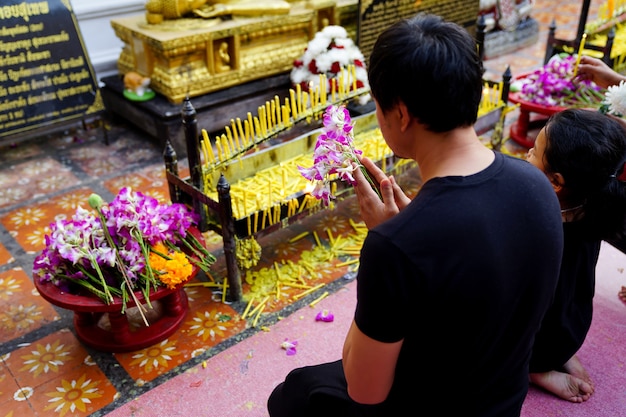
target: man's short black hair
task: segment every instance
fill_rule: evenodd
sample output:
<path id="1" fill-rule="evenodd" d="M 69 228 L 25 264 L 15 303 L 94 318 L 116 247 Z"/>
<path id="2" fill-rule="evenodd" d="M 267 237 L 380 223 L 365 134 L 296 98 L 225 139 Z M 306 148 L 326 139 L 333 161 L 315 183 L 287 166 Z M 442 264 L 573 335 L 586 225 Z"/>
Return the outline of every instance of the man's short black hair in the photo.
<path id="1" fill-rule="evenodd" d="M 479 103 L 481 98 L 483 85 L 482 74 L 482 63 L 478 55 L 476 42 L 466 29 L 455 23 L 445 21 L 441 17 L 430 14 L 420 13 L 413 17 L 400 20 L 385 30 L 378 38 L 370 55 L 368 74 L 372 95 L 384 113 L 400 100 L 405 104 L 412 115 L 434 132 L 443 132 L 464 126 L 471 126 L 476 122 Z"/>

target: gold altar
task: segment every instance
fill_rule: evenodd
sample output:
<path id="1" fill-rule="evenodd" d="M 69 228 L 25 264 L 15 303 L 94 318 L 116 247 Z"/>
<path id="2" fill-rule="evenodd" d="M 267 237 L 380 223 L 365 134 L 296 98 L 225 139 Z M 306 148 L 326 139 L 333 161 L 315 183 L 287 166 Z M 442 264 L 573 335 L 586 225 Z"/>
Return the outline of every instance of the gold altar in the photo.
<path id="1" fill-rule="evenodd" d="M 117 36 L 124 44 L 118 63 L 118 69 L 121 74 L 134 71 L 151 79 L 150 87 L 173 103 L 180 103 L 186 97 L 195 97 L 251 81 L 291 71 L 294 61 L 300 57 L 315 34 L 326 25 L 342 25 L 353 35 L 356 31 L 356 20 L 357 4 L 354 0 L 344 1 L 340 5 L 332 0 L 293 2 L 288 14 L 245 17 L 234 16 L 230 19 L 213 19 L 183 18 L 159 24 L 148 24 L 145 15 L 113 19 L 111 24 Z"/>

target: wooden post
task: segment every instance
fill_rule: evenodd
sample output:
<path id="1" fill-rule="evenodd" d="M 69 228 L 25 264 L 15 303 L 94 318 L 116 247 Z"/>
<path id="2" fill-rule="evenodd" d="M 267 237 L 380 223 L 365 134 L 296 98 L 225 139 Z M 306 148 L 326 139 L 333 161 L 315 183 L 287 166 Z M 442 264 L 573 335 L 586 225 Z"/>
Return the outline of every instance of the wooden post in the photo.
<path id="1" fill-rule="evenodd" d="M 478 19 L 477 24 L 476 40 L 477 46 L 478 55 L 481 62 L 484 60 L 484 49 L 485 32 L 486 26 L 485 19 L 484 15 L 481 14 Z"/>
<path id="2" fill-rule="evenodd" d="M 219 203 L 219 210 L 222 232 L 224 254 L 226 262 L 229 290 L 229 301 L 240 301 L 243 297 L 240 271 L 237 263 L 236 254 L 236 240 L 234 221 L 232 213 L 232 202 L 230 192 L 230 185 L 225 178 L 223 174 L 221 174 L 217 184 L 217 188 Z"/>
<path id="3" fill-rule="evenodd" d="M 503 74 L 503 86 L 501 94 L 501 98 L 505 105 L 508 104 L 508 98 L 510 90 L 510 86 L 512 77 L 512 73 L 509 65 Z"/>
<path id="4" fill-rule="evenodd" d="M 163 155 L 166 170 L 170 173 L 178 177 L 178 165 L 177 156 L 175 151 L 170 141 L 167 140 Z M 170 200 L 174 203 L 181 203 L 180 195 L 180 191 L 177 186 L 172 183 L 168 181 L 169 192 L 170 196 Z"/>
<path id="5" fill-rule="evenodd" d="M 581 8 L 581 13 L 579 19 L 576 40 L 576 45 L 579 45 L 582 40 L 583 35 L 585 32 L 585 28 L 588 16 L 591 0 L 583 0 Z"/>
<path id="6" fill-rule="evenodd" d="M 204 187 L 200 154 L 200 149 L 197 122 L 197 114 L 188 96 L 184 101 L 181 113 L 185 135 L 188 161 L 191 177 L 191 182 L 198 192 L 203 193 Z M 208 230 L 207 217 L 204 205 L 195 193 L 192 197 L 194 211 L 200 216 L 200 221 L 198 227 L 202 232 Z"/>

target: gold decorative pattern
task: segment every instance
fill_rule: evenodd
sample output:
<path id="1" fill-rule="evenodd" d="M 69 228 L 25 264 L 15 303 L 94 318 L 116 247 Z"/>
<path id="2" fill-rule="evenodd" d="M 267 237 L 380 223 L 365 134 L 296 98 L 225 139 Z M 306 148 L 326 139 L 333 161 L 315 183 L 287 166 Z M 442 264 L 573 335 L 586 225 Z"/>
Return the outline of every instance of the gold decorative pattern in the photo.
<path id="1" fill-rule="evenodd" d="M 125 43 L 117 63 L 121 74 L 134 71 L 151 78 L 151 88 L 166 97 L 171 103 L 178 104 L 187 96 L 194 97 L 217 91 L 246 82 L 288 72 L 319 28 L 321 23 L 340 24 L 336 21 L 341 14 L 336 10 L 334 1 L 306 3 L 293 2 L 288 14 L 273 16 L 234 17 L 230 20 L 204 19 L 177 19 L 154 25 L 148 24 L 144 16 L 114 19 L 110 22 L 116 34 Z M 227 42 L 230 63 L 228 71 L 215 59 L 220 42 Z"/>

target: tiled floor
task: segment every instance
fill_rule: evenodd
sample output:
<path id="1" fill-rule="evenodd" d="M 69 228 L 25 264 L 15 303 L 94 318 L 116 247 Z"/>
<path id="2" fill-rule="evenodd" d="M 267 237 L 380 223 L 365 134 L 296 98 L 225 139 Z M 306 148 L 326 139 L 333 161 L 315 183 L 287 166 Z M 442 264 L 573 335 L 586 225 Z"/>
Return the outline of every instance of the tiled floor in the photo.
<path id="1" fill-rule="evenodd" d="M 165 201 L 169 199 L 161 151 L 154 141 L 120 121 L 112 123 L 107 146 L 100 128 L 73 129 L 65 133 L 0 148 L 0 416 L 101 416 L 225 350 L 321 295 L 322 291 L 294 300 L 293 296 L 304 290 L 292 288 L 279 300 L 269 301 L 258 322 L 240 318 L 247 306 L 245 302 L 223 304 L 218 290 L 200 286 L 185 287 L 190 309 L 180 329 L 163 342 L 138 351 L 123 353 L 98 352 L 80 343 L 73 331 L 72 312 L 54 307 L 38 295 L 31 278 L 32 260 L 43 247 L 50 222 L 61 216 L 69 216 L 94 191 L 109 200 L 125 185 Z M 299 266 L 308 285 L 324 283 L 331 294 L 344 284 L 343 278 L 355 265 L 348 262 L 353 256 L 341 255 L 331 243 L 340 237 L 353 246 L 358 245 L 363 231 L 355 225 L 358 218 L 356 205 L 350 199 L 333 211 L 321 212 L 260 240 L 263 251 L 260 263 L 245 274 L 244 293 L 262 292 L 263 277 L 279 268 Z M 509 65 L 514 75 L 534 69 L 542 64 L 548 25 L 556 18 L 558 38 L 569 39 L 575 37 L 581 1 L 559 2 L 536 1 L 531 16 L 539 22 L 539 41 L 532 46 L 486 61 L 486 77 L 498 80 Z M 210 248 L 219 257 L 212 274 L 219 282 L 226 275 L 220 237 L 207 232 L 206 239 Z M 589 16 L 594 17 L 600 3 L 593 0 Z M 524 153 L 523 149 L 509 142 L 509 151 Z M 416 191 L 420 184 L 414 182 L 405 186 Z M 307 237 L 292 241 L 306 231 Z M 510 123 L 517 116 L 513 113 L 508 118 Z"/>

